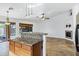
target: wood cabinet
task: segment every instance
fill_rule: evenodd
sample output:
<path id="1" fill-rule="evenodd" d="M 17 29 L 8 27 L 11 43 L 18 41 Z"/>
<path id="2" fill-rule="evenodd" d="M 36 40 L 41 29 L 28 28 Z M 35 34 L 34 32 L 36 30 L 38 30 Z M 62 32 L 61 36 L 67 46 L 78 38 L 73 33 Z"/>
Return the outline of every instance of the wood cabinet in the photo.
<path id="1" fill-rule="evenodd" d="M 31 47 L 33 47 L 33 49 L 32 49 L 34 53 L 33 54 L 34 56 L 38 56 L 42 54 L 42 49 L 41 42 L 37 43 Z"/>
<path id="2" fill-rule="evenodd" d="M 42 51 L 41 48 L 42 48 L 41 45 L 42 45 L 41 42 L 39 42 L 31 46 L 32 45 L 22 44 L 21 43 L 14 41 L 10 40 L 10 51 L 11 51 L 15 54 L 19 56 L 41 56 Z"/>
<path id="3" fill-rule="evenodd" d="M 10 51 L 14 53 L 15 49 L 15 42 L 11 40 L 9 40 L 9 47 Z"/>
<path id="4" fill-rule="evenodd" d="M 33 25 L 34 24 L 29 24 L 19 23 L 19 26 L 22 27 L 32 27 Z"/>
<path id="5" fill-rule="evenodd" d="M 29 24 L 19 23 L 20 30 L 23 30 L 27 32 L 32 32 L 33 31 L 32 27 L 33 29 L 33 24 Z"/>
<path id="6" fill-rule="evenodd" d="M 22 50 L 21 48 L 22 55 L 28 55 L 28 56 L 32 55 L 32 47 L 27 45 L 23 45 L 22 43 Z"/>
<path id="7" fill-rule="evenodd" d="M 15 53 L 16 55 L 20 55 L 21 48 L 22 44 L 15 42 Z"/>

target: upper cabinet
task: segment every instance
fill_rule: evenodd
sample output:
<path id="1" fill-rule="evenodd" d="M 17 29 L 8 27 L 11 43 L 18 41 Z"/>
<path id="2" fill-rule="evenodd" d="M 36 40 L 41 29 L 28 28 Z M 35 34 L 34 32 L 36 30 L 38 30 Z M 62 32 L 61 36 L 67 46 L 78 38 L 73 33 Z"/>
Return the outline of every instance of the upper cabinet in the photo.
<path id="1" fill-rule="evenodd" d="M 33 28 L 33 24 L 29 24 L 19 23 L 20 31 L 23 32 L 32 32 L 33 31 L 32 26 Z"/>

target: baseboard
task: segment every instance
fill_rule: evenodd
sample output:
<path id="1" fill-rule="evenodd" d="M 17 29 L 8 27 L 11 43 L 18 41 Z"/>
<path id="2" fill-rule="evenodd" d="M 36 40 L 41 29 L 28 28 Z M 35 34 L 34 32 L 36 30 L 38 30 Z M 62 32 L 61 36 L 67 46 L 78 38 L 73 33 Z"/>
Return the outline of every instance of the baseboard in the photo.
<path id="1" fill-rule="evenodd" d="M 46 38 L 54 38 L 59 39 L 63 39 L 71 41 L 73 41 L 73 39 L 64 38 L 60 37 L 51 37 L 47 36 Z"/>

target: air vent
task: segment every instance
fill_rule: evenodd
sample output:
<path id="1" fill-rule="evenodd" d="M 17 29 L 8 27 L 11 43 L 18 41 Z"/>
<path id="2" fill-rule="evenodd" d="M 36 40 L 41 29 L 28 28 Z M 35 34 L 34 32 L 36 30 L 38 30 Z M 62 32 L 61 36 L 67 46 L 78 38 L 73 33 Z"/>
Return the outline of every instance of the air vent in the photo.
<path id="1" fill-rule="evenodd" d="M 72 9 L 70 9 L 69 12 L 70 12 L 70 16 L 72 16 Z"/>

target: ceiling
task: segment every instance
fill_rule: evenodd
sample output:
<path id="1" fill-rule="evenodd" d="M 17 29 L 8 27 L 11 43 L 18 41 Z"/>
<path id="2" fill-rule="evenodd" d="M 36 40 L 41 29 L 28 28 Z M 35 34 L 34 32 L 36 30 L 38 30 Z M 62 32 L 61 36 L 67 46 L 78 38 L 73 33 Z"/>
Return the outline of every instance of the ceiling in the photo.
<path id="1" fill-rule="evenodd" d="M 12 6 L 13 10 L 11 10 L 9 16 L 13 18 L 24 19 L 30 18 L 31 19 L 32 18 L 33 19 L 32 17 L 34 17 L 34 15 L 38 15 L 44 12 L 45 13 L 52 13 L 53 16 L 54 14 L 59 12 L 62 11 L 71 9 L 71 8 L 77 4 L 73 3 L 43 3 L 45 4 L 41 3 L 28 3 L 29 7 L 29 9 L 31 5 L 33 16 L 31 17 L 29 15 L 27 18 L 26 13 L 27 13 L 26 10 L 26 5 L 28 4 L 24 3 L 0 3 L 0 15 L 5 16 L 7 16 L 6 10 L 7 11 L 10 6 L 11 8 Z"/>

